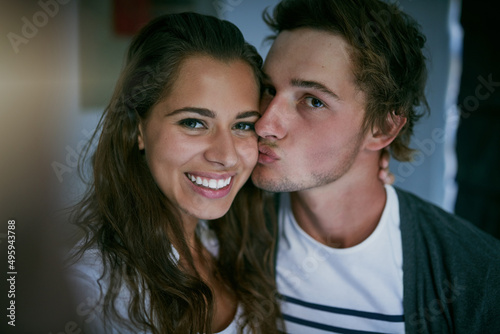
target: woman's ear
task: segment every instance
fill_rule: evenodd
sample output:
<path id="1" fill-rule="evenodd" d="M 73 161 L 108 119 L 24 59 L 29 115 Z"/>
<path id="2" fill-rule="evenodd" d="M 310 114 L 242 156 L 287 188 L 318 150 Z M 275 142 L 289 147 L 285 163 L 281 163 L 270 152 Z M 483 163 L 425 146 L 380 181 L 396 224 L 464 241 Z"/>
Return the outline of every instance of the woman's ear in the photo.
<path id="1" fill-rule="evenodd" d="M 145 147 L 144 146 L 143 131 L 142 126 L 143 128 L 142 122 L 139 122 L 138 127 L 138 146 L 140 150 L 144 150 Z"/>
<path id="2" fill-rule="evenodd" d="M 385 147 L 389 146 L 399 133 L 407 121 L 407 118 L 403 116 L 397 114 L 393 111 L 387 115 L 386 122 L 386 130 L 385 132 L 381 129 L 375 126 L 372 130 L 369 136 L 367 145 L 367 149 L 375 151 L 381 150 Z"/>

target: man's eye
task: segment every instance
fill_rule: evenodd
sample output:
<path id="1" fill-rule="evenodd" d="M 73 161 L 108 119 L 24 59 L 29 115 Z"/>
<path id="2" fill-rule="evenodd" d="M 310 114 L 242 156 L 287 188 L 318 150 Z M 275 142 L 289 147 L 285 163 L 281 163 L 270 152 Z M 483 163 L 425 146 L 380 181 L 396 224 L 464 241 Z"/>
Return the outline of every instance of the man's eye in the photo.
<path id="1" fill-rule="evenodd" d="M 237 130 L 250 131 L 254 131 L 255 129 L 255 123 L 241 122 L 242 123 L 238 123 L 233 127 Z"/>
<path id="2" fill-rule="evenodd" d="M 263 94 L 270 95 L 270 96 L 274 96 L 276 95 L 276 91 L 274 87 L 270 86 L 264 86 L 263 89 Z"/>
<path id="3" fill-rule="evenodd" d="M 205 127 L 204 126 L 204 125 L 201 121 L 194 119 L 184 119 L 179 122 L 179 124 L 187 128 L 193 129 L 197 129 Z"/>
<path id="4" fill-rule="evenodd" d="M 306 103 L 309 107 L 316 108 L 320 108 L 325 106 L 323 102 L 320 100 L 316 98 L 312 97 L 308 97 L 306 98 L 305 99 Z"/>

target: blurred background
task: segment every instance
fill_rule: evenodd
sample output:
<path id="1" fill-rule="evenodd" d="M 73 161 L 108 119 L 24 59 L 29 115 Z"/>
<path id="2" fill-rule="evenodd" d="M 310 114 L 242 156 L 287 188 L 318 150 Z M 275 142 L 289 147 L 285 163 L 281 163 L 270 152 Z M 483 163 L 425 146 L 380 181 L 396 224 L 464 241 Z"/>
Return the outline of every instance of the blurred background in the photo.
<path id="1" fill-rule="evenodd" d="M 270 45 L 262 41 L 270 32 L 261 19 L 263 9 L 276 5 L 277 0 L 114 0 L 45 0 L 16 3 L 12 1 L 0 0 L 0 134 L 1 138 L 0 193 L 1 220 L 0 239 L 0 259 L 7 264 L 7 220 L 16 220 L 16 327 L 8 326 L 4 314 L 0 326 L 0 333 L 78 333 L 77 318 L 82 316 L 82 305 L 72 299 L 61 272 L 62 258 L 67 252 L 71 232 L 64 209 L 79 200 L 85 186 L 77 175 L 77 155 L 92 133 L 111 95 L 124 59 L 124 54 L 133 33 L 152 17 L 165 12 L 195 11 L 229 20 L 240 28 L 248 41 L 265 57 Z M 427 94 L 432 114 L 423 118 L 417 126 L 411 146 L 419 150 L 413 162 L 405 163 L 391 162 L 391 169 L 396 177 L 395 185 L 412 192 L 448 211 L 454 211 L 457 194 L 456 176 L 457 172 L 456 135 L 460 117 L 457 107 L 462 69 L 463 30 L 460 21 L 462 1 L 458 0 L 400 0 L 399 7 L 417 19 L 428 39 L 426 52 L 429 62 Z M 476 80 L 473 87 L 483 84 L 478 97 L 478 89 L 466 95 L 469 109 L 473 109 L 475 100 L 490 101 L 485 93 L 495 91 L 496 74 L 491 78 L 489 86 L 483 83 L 493 71 L 486 67 L 485 73 L 471 70 Z M 1 274 L 2 310 L 8 307 L 6 279 L 6 269 Z M 493 155 L 498 156 L 495 146 Z"/>

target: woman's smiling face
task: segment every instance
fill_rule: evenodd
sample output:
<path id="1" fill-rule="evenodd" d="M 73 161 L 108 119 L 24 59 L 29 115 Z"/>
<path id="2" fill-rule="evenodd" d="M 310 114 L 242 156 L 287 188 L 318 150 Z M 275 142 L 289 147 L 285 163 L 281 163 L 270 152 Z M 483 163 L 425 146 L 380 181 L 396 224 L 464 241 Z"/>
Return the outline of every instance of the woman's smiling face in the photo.
<path id="1" fill-rule="evenodd" d="M 138 149 L 144 150 L 147 162 L 154 179 L 165 196 L 180 209 L 183 217 L 194 219 L 213 219 L 221 217 L 227 212 L 237 193 L 248 179 L 258 159 L 257 137 L 254 130 L 254 124 L 259 118 L 259 89 L 256 78 L 251 67 L 243 61 L 239 60 L 224 62 L 205 56 L 192 56 L 182 62 L 178 77 L 166 97 L 154 106 L 146 120 L 139 125 Z"/>

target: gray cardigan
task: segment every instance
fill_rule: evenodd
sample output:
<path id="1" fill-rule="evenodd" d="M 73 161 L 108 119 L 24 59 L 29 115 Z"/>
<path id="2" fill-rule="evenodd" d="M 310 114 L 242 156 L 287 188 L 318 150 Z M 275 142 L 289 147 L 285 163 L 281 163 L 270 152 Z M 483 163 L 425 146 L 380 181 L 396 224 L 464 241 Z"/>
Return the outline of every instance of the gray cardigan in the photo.
<path id="1" fill-rule="evenodd" d="M 471 224 L 407 192 L 396 188 L 399 200 L 403 255 L 403 284 L 404 288 L 403 301 L 405 316 L 406 333 L 500 333 L 500 241 L 483 232 Z"/>

